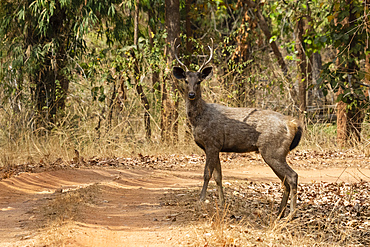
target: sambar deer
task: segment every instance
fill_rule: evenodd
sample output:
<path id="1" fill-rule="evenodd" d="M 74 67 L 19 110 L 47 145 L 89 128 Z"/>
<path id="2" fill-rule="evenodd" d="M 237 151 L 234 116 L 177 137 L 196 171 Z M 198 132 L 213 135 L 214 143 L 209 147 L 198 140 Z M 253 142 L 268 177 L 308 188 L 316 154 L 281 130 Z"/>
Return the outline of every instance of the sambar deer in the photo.
<path id="1" fill-rule="evenodd" d="M 186 66 L 179 60 L 177 53 L 178 45 L 175 50 L 175 56 L 179 64 L 187 69 L 185 70 L 180 67 L 173 67 L 173 74 L 175 78 L 185 81 L 185 97 L 187 118 L 191 122 L 194 139 L 197 145 L 205 151 L 206 157 L 206 162 L 204 170 L 204 182 L 200 197 L 201 202 L 205 199 L 207 187 L 210 179 L 213 173 L 217 185 L 219 198 L 221 205 L 224 205 L 224 197 L 222 185 L 222 177 L 220 160 L 219 155 L 220 152 L 235 152 L 239 153 L 256 151 L 260 153 L 265 161 L 284 184 L 284 190 L 278 213 L 279 217 L 283 217 L 290 194 L 290 214 L 292 217 L 296 208 L 297 194 L 298 174 L 287 164 L 286 159 L 287 154 L 299 144 L 302 134 L 303 128 L 301 122 L 291 117 L 283 115 L 275 111 L 252 108 L 236 108 L 228 107 L 218 104 L 213 104 L 207 103 L 202 99 L 200 82 L 212 76 L 212 67 L 204 67 L 211 61 L 213 54 L 213 49 L 209 45 L 210 54 L 209 58 L 196 72 L 188 70 Z"/>

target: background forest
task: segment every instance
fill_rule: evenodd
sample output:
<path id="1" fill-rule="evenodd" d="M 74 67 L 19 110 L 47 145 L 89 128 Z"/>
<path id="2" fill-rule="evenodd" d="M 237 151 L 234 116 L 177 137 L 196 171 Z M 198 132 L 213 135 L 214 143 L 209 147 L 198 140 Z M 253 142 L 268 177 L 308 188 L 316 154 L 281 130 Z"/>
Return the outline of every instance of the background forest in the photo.
<path id="1" fill-rule="evenodd" d="M 35 157 L 53 157 L 72 158 L 76 152 L 90 156 L 110 156 L 126 153 L 188 151 L 196 150 L 187 124 L 181 91 L 182 85 L 171 76 L 171 67 L 177 65 L 174 47 L 179 45 L 178 56 L 189 69 L 195 70 L 209 57 L 209 45 L 215 50 L 211 64 L 215 70 L 212 79 L 203 83 L 203 94 L 207 101 L 240 107 L 258 107 L 274 110 L 303 119 L 307 128 L 303 144 L 308 148 L 333 149 L 353 147 L 369 155 L 370 143 L 369 110 L 370 63 L 368 1 L 344 0 L 281 1 L 225 0 L 132 0 L 127 1 L 105 0 L 0 0 L 0 86 L 0 153 L 0 166 L 26 161 Z"/>

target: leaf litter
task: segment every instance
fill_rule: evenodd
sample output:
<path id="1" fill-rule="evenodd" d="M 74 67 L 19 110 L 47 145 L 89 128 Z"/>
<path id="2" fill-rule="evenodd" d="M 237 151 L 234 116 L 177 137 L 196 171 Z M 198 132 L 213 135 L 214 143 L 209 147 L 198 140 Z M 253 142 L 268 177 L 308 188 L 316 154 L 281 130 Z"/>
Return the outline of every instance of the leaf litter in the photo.
<path id="1" fill-rule="evenodd" d="M 191 189 L 178 191 L 165 195 L 162 199 L 166 207 L 172 207 L 172 211 L 180 212 L 177 217 L 180 222 L 190 218 L 195 226 L 201 221 L 208 222 L 210 226 L 208 230 L 203 226 L 196 230 L 202 233 L 205 242 L 210 246 L 243 246 L 258 242 L 265 242 L 266 247 L 275 242 L 274 246 L 305 246 L 298 243 L 310 239 L 310 244 L 324 243 L 336 246 L 370 246 L 370 182 L 344 183 L 334 183 L 318 182 L 306 184 L 300 184 L 298 198 L 298 210 L 295 217 L 291 222 L 284 219 L 276 221 L 278 208 L 282 195 L 281 183 L 259 183 L 242 181 L 238 182 L 226 183 L 225 190 L 226 207 L 222 211 L 218 208 L 216 188 L 214 184 L 210 186 L 208 198 L 204 203 L 198 203 L 199 190 Z M 220 235 L 211 226 L 216 223 L 223 225 L 224 236 L 237 233 L 238 237 L 233 237 L 231 242 L 225 237 L 222 241 L 223 245 L 219 245 L 220 241 L 212 238 L 216 235 Z M 250 237 L 256 233 L 261 234 L 271 232 L 274 236 L 271 243 L 260 236 L 256 238 Z M 220 211 L 224 212 L 221 223 L 215 220 Z M 285 236 L 290 236 L 291 240 L 287 240 Z M 188 244 L 195 239 L 188 239 Z M 184 245 L 188 245 L 185 238 Z M 287 211 L 289 212 L 289 205 Z"/>

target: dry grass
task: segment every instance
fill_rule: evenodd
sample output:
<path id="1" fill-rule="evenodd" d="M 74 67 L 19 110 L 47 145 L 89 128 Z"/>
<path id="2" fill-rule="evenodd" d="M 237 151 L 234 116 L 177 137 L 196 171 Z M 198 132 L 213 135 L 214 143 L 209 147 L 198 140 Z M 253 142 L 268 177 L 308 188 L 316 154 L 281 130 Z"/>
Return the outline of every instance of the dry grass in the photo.
<path id="1" fill-rule="evenodd" d="M 310 121 L 306 128 L 303 139 L 299 146 L 299 149 L 307 149 L 324 151 L 327 150 L 335 151 L 336 150 L 341 150 L 337 145 L 336 141 L 337 133 L 337 124 L 327 122 L 319 123 Z M 344 148 L 347 150 L 352 150 L 352 151 L 365 154 L 368 158 L 370 155 L 370 123 L 367 119 L 362 125 L 361 142 L 350 143 Z"/>
<path id="2" fill-rule="evenodd" d="M 55 126 L 52 130 L 47 132 L 43 129 L 34 131 L 18 124 L 21 120 L 16 120 L 0 118 L 0 125 L 9 127 L 3 128 L 0 132 L 0 151 L 3 155 L 0 158 L 0 167 L 4 168 L 26 163 L 31 163 L 43 161 L 46 164 L 51 164 L 57 160 L 70 161 L 75 157 L 75 150 L 77 150 L 82 157 L 108 157 L 127 156 L 140 153 L 146 155 L 162 153 L 167 154 L 174 153 L 178 154 L 203 153 L 191 140 L 190 143 L 184 142 L 184 137 L 186 128 L 184 115 L 180 115 L 180 142 L 176 145 L 165 145 L 160 142 L 160 132 L 155 121 L 155 116 L 152 121 L 153 138 L 150 142 L 145 140 L 143 122 L 140 118 L 133 119 L 128 117 L 113 127 L 108 128 L 104 123 L 98 132 L 95 128 L 97 118 L 88 119 L 76 121 L 70 116 L 66 116 L 64 122 L 69 123 L 61 126 Z M 340 150 L 336 145 L 336 125 L 328 123 L 312 123 L 307 126 L 303 139 L 297 149 L 304 150 L 306 149 L 323 151 L 328 150 Z M 362 142 L 347 147 L 357 152 L 370 156 L 370 124 L 367 122 L 363 124 Z M 141 114 L 135 111 L 135 114 Z"/>
<path id="3" fill-rule="evenodd" d="M 155 124 L 152 123 L 153 139 L 149 142 L 146 141 L 142 124 L 142 119 L 123 119 L 122 123 L 110 128 L 102 126 L 99 133 L 95 128 L 97 119 L 95 118 L 85 122 L 81 121 L 74 128 L 70 125 L 62 126 L 56 126 L 45 135 L 45 129 L 35 130 L 15 126 L 1 129 L 0 134 L 0 152 L 2 155 L 0 158 L 0 168 L 10 168 L 21 164 L 38 162 L 42 161 L 46 164 L 51 164 L 57 160 L 70 161 L 75 157 L 75 150 L 77 150 L 82 157 L 107 157 L 128 156 L 141 153 L 146 155 L 150 154 L 167 153 L 200 153 L 200 150 L 192 143 L 190 145 L 182 141 L 176 145 L 165 145 L 160 142 L 159 131 Z M 182 137 L 184 134 L 184 127 L 179 131 Z M 3 125 L 10 125 L 11 120 L 5 123 L 4 119 Z M 17 124 L 16 120 L 13 125 Z"/>

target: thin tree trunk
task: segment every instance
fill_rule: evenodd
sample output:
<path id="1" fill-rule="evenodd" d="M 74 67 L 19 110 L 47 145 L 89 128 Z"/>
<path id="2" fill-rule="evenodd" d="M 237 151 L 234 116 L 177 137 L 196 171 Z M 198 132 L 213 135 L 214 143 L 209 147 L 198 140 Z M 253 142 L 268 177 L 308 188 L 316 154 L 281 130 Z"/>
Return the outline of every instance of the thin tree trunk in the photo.
<path id="1" fill-rule="evenodd" d="M 366 57 L 365 58 L 365 76 L 364 81 L 367 86 L 367 90 L 365 94 L 369 99 L 369 103 L 370 101 L 370 53 L 367 53 Z M 366 29 L 366 31 L 369 35 L 370 31 L 370 21 L 367 15 L 368 13 L 365 11 L 369 8 L 370 3 L 367 3 L 365 0 L 365 7 L 366 7 L 364 11 L 364 17 Z M 366 46 L 365 51 L 368 51 L 370 47 L 369 48 L 370 41 L 367 35 Z"/>
<path id="2" fill-rule="evenodd" d="M 175 58 L 174 53 L 174 40 L 179 36 L 180 30 L 180 21 L 179 4 L 179 0 L 165 0 L 166 10 L 166 18 L 167 40 L 166 42 L 167 44 L 165 53 L 167 57 L 167 66 L 170 66 L 166 70 L 167 74 L 163 85 L 162 86 L 162 100 L 161 123 L 162 131 L 161 140 L 165 142 L 173 141 L 174 144 L 178 142 L 178 105 L 177 94 L 178 88 L 177 81 L 171 81 L 171 75 L 172 63 Z"/>
<path id="3" fill-rule="evenodd" d="M 305 44 L 304 39 L 304 35 L 311 33 L 311 23 L 310 12 L 308 3 L 307 2 L 308 10 L 308 15 L 299 17 L 296 23 L 295 34 L 296 38 L 296 42 L 295 47 L 297 52 L 298 58 L 297 62 L 298 72 L 298 98 L 300 115 L 300 119 L 304 122 L 307 108 L 307 90 L 308 86 L 312 83 L 312 56 L 307 56 L 306 51 L 310 49 L 309 44 Z"/>
<path id="4" fill-rule="evenodd" d="M 145 127 L 146 139 L 149 140 L 151 139 L 151 125 L 150 116 L 149 112 L 150 108 L 149 102 L 145 94 L 141 85 L 139 84 L 136 85 L 136 90 L 138 94 L 145 109 L 144 116 L 144 123 Z"/>
<path id="5" fill-rule="evenodd" d="M 109 105 L 108 110 L 109 108 L 108 119 L 108 129 L 110 129 L 112 125 L 113 112 L 115 107 L 114 108 L 115 101 L 116 103 L 117 94 L 116 81 L 114 81 L 112 87 L 112 92 L 111 97 L 109 101 Z"/>
<path id="6" fill-rule="evenodd" d="M 145 110 L 144 115 L 144 122 L 146 137 L 147 141 L 151 139 L 151 129 L 150 116 L 149 112 L 150 108 L 149 102 L 146 96 L 142 86 L 139 81 L 140 75 L 139 64 L 137 60 L 137 58 L 135 58 L 134 73 L 134 81 L 135 87 L 137 92 L 140 97 L 141 102 L 143 105 Z M 134 45 L 136 46 L 137 52 L 139 51 L 138 42 L 138 33 L 139 11 L 139 0 L 136 0 L 135 6 L 134 27 Z"/>
<path id="7" fill-rule="evenodd" d="M 187 54 L 192 54 L 192 43 L 190 40 L 190 38 L 194 36 L 193 35 L 191 28 L 191 23 L 190 14 L 191 4 L 192 0 L 186 0 L 185 10 L 186 12 L 186 18 L 185 22 L 186 30 L 186 38 L 187 36 L 186 43 L 186 48 Z M 192 140 L 192 127 L 188 118 L 186 118 L 185 127 L 185 142 L 188 143 Z M 186 61 L 186 65 L 189 69 L 190 68 L 191 58 L 191 56 L 188 57 L 190 58 Z"/>
<path id="8" fill-rule="evenodd" d="M 337 143 L 339 147 L 344 147 L 347 141 L 348 137 L 348 130 L 347 125 L 348 127 L 347 120 L 347 115 L 346 108 L 347 110 L 347 105 L 344 101 L 339 101 L 336 106 L 337 116 Z M 339 57 L 340 51 L 338 48 L 336 52 L 337 53 L 336 64 L 337 70 L 341 70 L 341 65 Z M 343 89 L 341 88 L 340 87 L 337 93 L 337 99 L 339 95 L 343 94 Z M 346 20 L 343 21 L 342 25 L 348 25 L 348 19 Z M 336 16 L 334 20 L 336 26 L 338 24 L 338 20 Z"/>
<path id="9" fill-rule="evenodd" d="M 140 0 L 136 0 L 135 2 L 135 6 L 134 21 L 134 45 L 137 45 L 138 43 L 138 33 L 139 17 L 139 4 Z"/>
<path id="10" fill-rule="evenodd" d="M 256 9 L 256 15 L 260 22 L 259 24 L 261 29 L 263 32 L 267 40 L 270 40 L 272 36 L 267 23 L 259 8 L 255 5 L 257 4 L 251 0 L 245 0 L 249 8 L 253 8 Z M 270 45 L 278 61 L 278 63 L 284 74 L 285 75 L 287 75 L 287 67 L 285 62 L 281 54 L 275 41 L 270 41 Z"/>
<path id="11" fill-rule="evenodd" d="M 344 147 L 347 141 L 348 137 L 348 132 L 347 125 L 348 127 L 347 120 L 347 111 L 346 113 L 347 104 L 342 101 L 339 101 L 337 104 L 336 108 L 337 112 L 337 143 L 339 147 Z M 337 96 L 343 93 L 343 89 L 340 88 L 337 93 Z"/>
<path id="12" fill-rule="evenodd" d="M 319 81 L 318 81 L 320 77 L 320 73 L 322 69 L 322 62 L 320 53 L 316 52 L 312 54 L 312 84 L 315 85 L 314 89 L 313 90 L 313 97 L 311 97 L 315 99 L 315 101 L 310 101 L 310 97 L 308 97 L 308 104 L 311 105 L 315 104 L 315 103 L 321 106 L 325 104 L 326 104 L 326 100 L 322 90 L 318 87 L 316 87 L 317 84 L 318 86 Z"/>
<path id="13" fill-rule="evenodd" d="M 185 24 L 186 36 L 186 48 L 187 54 L 192 54 L 192 43 L 190 40 L 193 36 L 191 28 L 191 23 L 190 14 L 191 4 L 192 0 L 186 0 L 185 6 L 186 16 Z M 186 65 L 189 69 L 190 68 L 189 66 L 191 62 L 191 56 L 188 57 L 190 58 L 186 61 Z"/>
<path id="14" fill-rule="evenodd" d="M 155 70 L 154 72 L 153 70 L 151 81 L 152 79 L 152 88 L 151 90 L 153 94 L 155 91 L 156 90 L 160 90 L 159 79 L 159 72 Z M 154 46 L 154 42 L 152 34 L 155 34 L 156 32 L 155 26 L 151 25 L 153 24 L 149 21 L 148 25 L 149 29 L 149 34 L 150 32 L 149 39 L 150 47 L 153 48 Z M 153 17 L 154 17 L 153 11 L 151 8 L 148 12 L 148 18 L 149 20 Z"/>
<path id="15" fill-rule="evenodd" d="M 168 122 L 170 113 L 168 112 L 169 108 L 167 101 L 168 101 L 167 88 L 165 82 L 163 82 L 161 86 L 161 120 L 160 124 L 161 132 L 161 142 L 167 142 L 169 139 L 169 124 Z"/>

